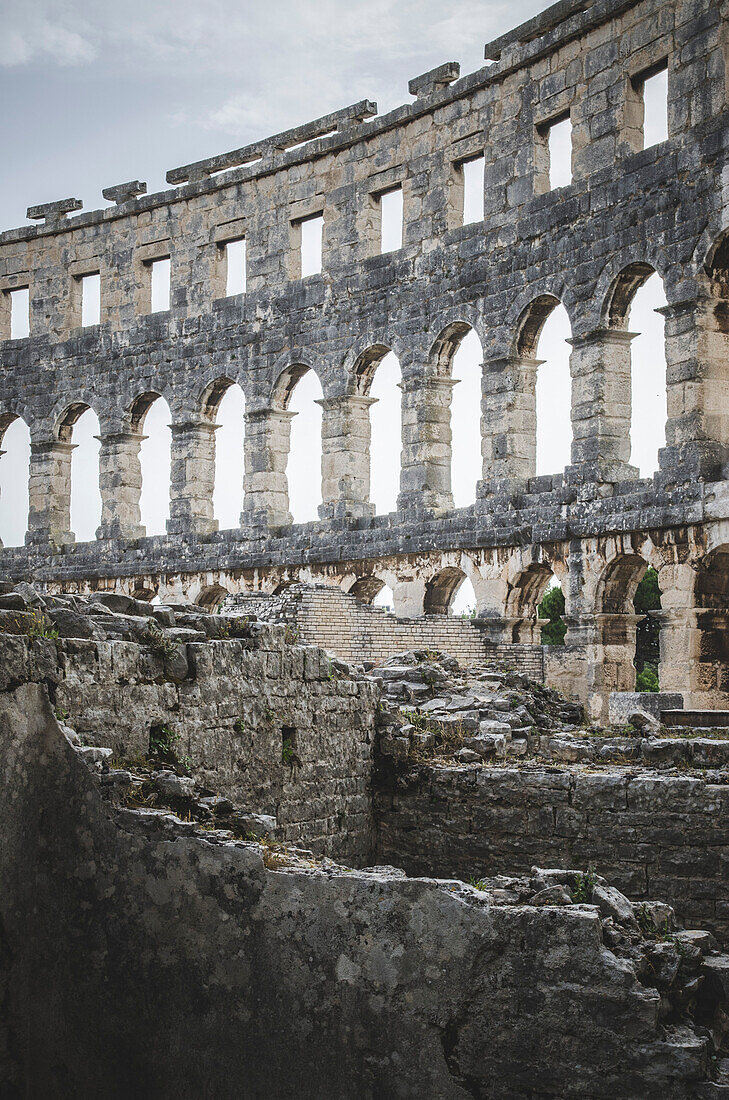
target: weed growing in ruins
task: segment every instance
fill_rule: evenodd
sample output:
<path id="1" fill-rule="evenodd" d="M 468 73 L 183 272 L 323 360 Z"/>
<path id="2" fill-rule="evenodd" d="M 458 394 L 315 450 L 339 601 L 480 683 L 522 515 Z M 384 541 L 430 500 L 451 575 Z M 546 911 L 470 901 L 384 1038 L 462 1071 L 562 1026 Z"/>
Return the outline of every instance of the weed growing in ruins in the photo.
<path id="1" fill-rule="evenodd" d="M 149 738 L 149 757 L 172 763 L 179 762 L 175 747 L 180 742 L 180 736 L 165 724 L 151 726 Z"/>
<path id="2" fill-rule="evenodd" d="M 242 737 L 246 735 L 246 728 L 244 720 L 242 716 L 240 716 L 235 719 L 233 726 L 234 730 L 238 735 Z"/>
<path id="3" fill-rule="evenodd" d="M 469 885 L 476 889 L 480 891 L 485 891 L 487 888 L 487 883 L 486 881 L 475 876 L 470 876 L 467 881 Z"/>
<path id="4" fill-rule="evenodd" d="M 284 640 L 286 644 L 293 645 L 297 643 L 299 639 L 299 629 L 286 624 L 284 628 Z"/>
<path id="5" fill-rule="evenodd" d="M 281 759 L 283 764 L 290 765 L 294 763 L 296 756 L 293 736 L 288 736 L 283 738 Z"/>
<path id="6" fill-rule="evenodd" d="M 48 616 L 40 610 L 32 610 L 3 623 L 0 627 L 0 632 L 13 635 L 56 640 L 60 637 L 59 633 Z"/>
<path id="7" fill-rule="evenodd" d="M 67 723 L 70 717 L 69 712 L 64 710 L 57 705 L 54 709 L 54 715 L 57 721 L 60 722 Z"/>
<path id="8" fill-rule="evenodd" d="M 572 896 L 574 904 L 589 903 L 592 897 L 592 891 L 597 882 L 597 876 L 591 867 L 584 873 L 578 872 L 575 878 L 575 885 L 572 891 Z"/>
<path id="9" fill-rule="evenodd" d="M 153 653 L 165 659 L 173 657 L 176 651 L 175 645 L 166 638 L 164 633 L 157 625 L 150 621 L 147 630 L 147 634 L 146 641 Z"/>

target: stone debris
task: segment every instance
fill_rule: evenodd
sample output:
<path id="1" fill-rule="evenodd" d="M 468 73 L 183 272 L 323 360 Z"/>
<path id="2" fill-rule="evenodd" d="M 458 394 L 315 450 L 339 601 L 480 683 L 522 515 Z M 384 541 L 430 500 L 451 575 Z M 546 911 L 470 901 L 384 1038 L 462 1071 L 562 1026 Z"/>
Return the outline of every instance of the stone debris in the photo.
<path id="1" fill-rule="evenodd" d="M 383 699 L 378 716 L 381 752 L 397 761 L 467 764 L 522 761 L 598 767 L 637 765 L 671 770 L 692 768 L 718 782 L 729 782 L 729 731 L 716 730 L 713 737 L 699 736 L 689 728 L 681 728 L 681 735 L 671 736 L 654 715 L 641 709 L 632 710 L 629 723 L 609 730 L 587 725 L 581 708 L 523 673 L 499 672 L 488 666 L 461 667 L 451 656 L 439 652 L 416 650 L 394 656 L 371 670 L 370 674 L 382 688 Z"/>

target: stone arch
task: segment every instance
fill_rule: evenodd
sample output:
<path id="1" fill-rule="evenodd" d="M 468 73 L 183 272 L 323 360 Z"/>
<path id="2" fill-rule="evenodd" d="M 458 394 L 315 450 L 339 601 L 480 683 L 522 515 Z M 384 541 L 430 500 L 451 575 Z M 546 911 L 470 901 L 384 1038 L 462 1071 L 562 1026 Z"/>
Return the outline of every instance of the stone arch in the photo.
<path id="1" fill-rule="evenodd" d="M 141 434 L 147 414 L 154 403 L 164 396 L 159 391 L 146 391 L 134 398 L 129 407 L 129 414 L 130 426 L 133 431 Z"/>
<path id="2" fill-rule="evenodd" d="M 199 406 L 204 422 L 212 428 L 208 439 L 205 458 L 211 466 L 213 520 L 222 529 L 233 529 L 239 527 L 244 506 L 245 423 L 246 398 L 242 386 L 230 376 L 223 374 L 207 384 L 201 393 Z"/>
<path id="3" fill-rule="evenodd" d="M 348 593 L 364 603 L 371 604 L 372 602 L 385 585 L 385 581 L 374 575 L 369 575 L 358 577 L 350 587 Z"/>
<path id="4" fill-rule="evenodd" d="M 454 320 L 447 324 L 437 336 L 432 345 L 429 354 L 429 365 L 432 373 L 442 377 L 451 377 L 453 359 L 465 337 L 472 331 L 476 331 L 470 323 L 462 320 Z"/>
<path id="5" fill-rule="evenodd" d="M 564 343 L 571 339 L 572 331 L 570 316 L 563 301 L 552 292 L 545 292 L 532 299 L 521 312 L 517 323 L 513 346 L 514 370 L 520 375 L 516 387 L 523 410 L 520 429 L 520 448 L 528 476 L 560 473 L 571 460 L 573 429 L 571 414 L 572 406 L 572 384 L 569 346 Z M 544 341 L 550 344 L 543 357 Z"/>
<path id="6" fill-rule="evenodd" d="M 223 398 L 232 386 L 240 385 L 237 381 L 228 375 L 223 374 L 219 376 L 205 386 L 200 396 L 199 407 L 202 414 L 210 422 L 214 423 Z"/>
<path id="7" fill-rule="evenodd" d="M 455 507 L 466 507 L 476 502 L 478 482 L 483 474 L 481 401 L 482 396 L 483 346 L 479 334 L 473 326 L 465 321 L 456 320 L 449 323 L 440 333 L 432 345 L 430 353 L 430 371 L 437 376 L 452 381 L 453 387 L 448 405 L 450 424 L 449 456 L 451 489 Z"/>
<path id="8" fill-rule="evenodd" d="M 712 293 L 715 297 L 725 300 L 729 299 L 729 230 L 725 230 L 710 244 L 703 262 L 703 271 L 708 278 Z"/>
<path id="9" fill-rule="evenodd" d="M 73 430 L 77 422 L 85 413 L 91 409 L 91 405 L 83 401 L 77 401 L 66 406 L 62 413 L 57 418 L 54 431 L 54 436 L 59 442 L 70 443 L 72 438 Z"/>
<path id="10" fill-rule="evenodd" d="M 210 613 L 214 613 L 220 604 L 230 593 L 227 588 L 218 583 L 214 583 L 203 587 L 196 598 L 194 603 Z"/>
<path id="11" fill-rule="evenodd" d="M 429 615 L 447 615 L 452 601 L 458 589 L 466 577 L 466 573 L 460 568 L 456 566 L 446 566 L 437 573 L 426 582 L 423 606 L 424 614 Z"/>
<path id="12" fill-rule="evenodd" d="M 626 329 L 628 324 L 628 318 L 633 301 L 638 291 L 657 270 L 653 265 L 644 261 L 634 261 L 623 268 L 613 279 L 605 296 L 602 312 L 603 323 L 614 329 Z"/>
<path id="13" fill-rule="evenodd" d="M 511 641 L 540 644 L 540 626 L 538 618 L 538 609 L 552 578 L 555 574 L 551 564 L 544 560 L 531 563 L 519 572 L 510 586 L 506 603 L 506 614 L 511 628 Z"/>
<path id="14" fill-rule="evenodd" d="M 320 376 L 313 367 L 300 362 L 291 364 L 282 370 L 274 385 L 271 396 L 271 408 L 276 417 L 276 463 L 285 468 L 286 498 L 289 512 L 295 524 L 318 519 L 318 509 L 322 502 L 322 390 Z M 314 469 L 319 471 L 318 480 L 311 477 Z M 301 408 L 291 407 L 300 400 Z"/>
<path id="15" fill-rule="evenodd" d="M 9 410 L 0 414 L 0 515 L 2 519 L 0 546 L 17 546 L 23 545 L 28 527 L 31 432 L 25 417 L 19 413 Z M 11 436 L 9 444 L 6 438 L 9 428 Z"/>
<path id="16" fill-rule="evenodd" d="M 171 430 L 169 426 L 172 419 L 169 402 L 161 392 L 149 390 L 139 394 L 131 403 L 129 410 L 129 420 L 131 432 L 139 440 L 140 486 L 139 506 L 143 526 L 147 534 L 160 534 L 164 532 L 170 515 L 170 489 L 172 456 L 171 451 Z M 160 421 L 150 431 L 148 418 L 151 410 L 156 404 Z M 163 476 L 166 468 L 167 476 Z"/>
<path id="17" fill-rule="evenodd" d="M 284 368 L 278 376 L 271 390 L 271 407 L 280 410 L 287 410 L 294 392 L 298 384 L 305 376 L 311 372 L 318 378 L 317 372 L 309 365 L 302 363 L 293 363 Z"/>
<path id="18" fill-rule="evenodd" d="M 158 595 L 158 586 L 143 582 L 134 586 L 131 593 L 134 598 L 142 601 L 151 603 Z"/>
<path id="19" fill-rule="evenodd" d="M 525 358 L 536 358 L 538 344 L 545 324 L 547 320 L 555 308 L 562 304 L 560 298 L 550 293 L 544 293 L 534 298 L 522 312 L 518 320 L 514 344 L 514 351 L 517 356 Z"/>
<path id="20" fill-rule="evenodd" d="M 353 367 L 354 386 L 357 393 L 368 397 L 378 368 L 387 355 L 394 352 L 392 348 L 382 343 L 376 343 L 369 346 L 356 357 Z"/>

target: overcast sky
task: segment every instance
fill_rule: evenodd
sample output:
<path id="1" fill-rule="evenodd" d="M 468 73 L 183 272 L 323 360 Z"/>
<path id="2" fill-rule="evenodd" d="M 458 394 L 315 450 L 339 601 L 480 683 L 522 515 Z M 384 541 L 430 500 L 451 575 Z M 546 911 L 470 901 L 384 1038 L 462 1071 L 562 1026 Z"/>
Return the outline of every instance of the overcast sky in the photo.
<path id="1" fill-rule="evenodd" d="M 86 209 L 102 207 L 101 187 L 137 178 L 147 181 L 149 193 L 165 188 L 166 170 L 242 145 L 365 98 L 375 99 L 381 113 L 408 101 L 407 80 L 445 61 L 458 60 L 463 75 L 483 66 L 483 44 L 550 5 L 537 0 L 449 0 L 254 0 L 3 0 L 0 9 L 0 126 L 4 153 L 0 189 L 0 229 L 24 225 L 26 206 L 71 196 L 82 198 Z M 551 317 L 540 344 L 539 409 L 538 472 L 558 472 L 569 459 L 569 324 L 563 310 Z M 662 319 L 651 311 L 661 303 L 660 285 L 644 293 L 631 318 L 631 330 L 647 333 L 635 346 L 636 405 L 649 428 L 635 440 L 635 460 L 645 475 L 653 471 L 665 419 Z M 480 446 L 477 433 L 480 350 L 476 337 L 467 340 L 455 368 L 461 380 L 454 393 L 454 494 L 457 505 L 470 502 L 480 470 Z M 290 473 L 294 519 L 314 517 L 319 483 L 317 380 L 304 378 L 292 405 L 302 410 L 293 423 Z M 399 463 L 397 362 L 383 366 L 375 388 L 382 401 L 373 410 L 373 496 L 382 512 L 394 507 Z M 232 392 L 221 411 L 222 426 L 217 434 L 220 472 L 214 505 L 222 527 L 237 525 L 242 493 L 242 401 Z M 20 423 L 6 433 L 7 454 L 0 464 L 0 535 L 7 544 L 22 542 L 27 511 L 27 448 Z M 164 531 L 169 411 L 158 401 L 145 424 L 143 517 L 150 533 Z M 75 431 L 73 525 L 80 539 L 93 537 L 100 505 L 96 483 L 95 415 L 88 413 Z"/>
<path id="2" fill-rule="evenodd" d="M 147 181 L 150 192 L 162 189 L 167 169 L 239 146 L 365 98 L 376 100 L 381 113 L 409 100 L 408 79 L 444 61 L 459 60 L 464 74 L 483 66 L 483 43 L 549 6 L 537 0 L 319 0 L 2 0 L 0 7 L 0 78 L 3 172 L 0 181 L 0 229 L 23 225 L 27 206 L 68 196 L 80 197 L 88 210 L 102 206 L 101 187 L 137 178 Z"/>

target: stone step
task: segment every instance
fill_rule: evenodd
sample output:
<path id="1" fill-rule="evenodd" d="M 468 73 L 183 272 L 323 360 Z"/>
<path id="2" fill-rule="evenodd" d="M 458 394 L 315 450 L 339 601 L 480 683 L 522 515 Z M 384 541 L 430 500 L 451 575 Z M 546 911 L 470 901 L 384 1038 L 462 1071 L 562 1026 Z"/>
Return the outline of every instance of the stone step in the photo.
<path id="1" fill-rule="evenodd" d="M 669 727 L 675 726 L 705 728 L 722 728 L 729 727 L 729 710 L 664 710 L 660 712 L 661 722 Z"/>

